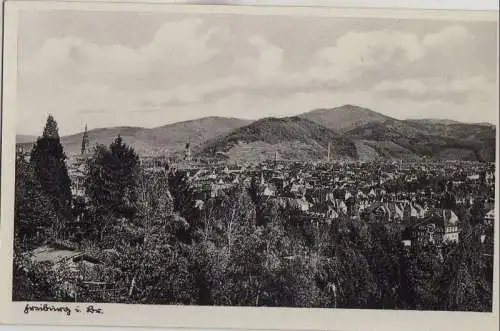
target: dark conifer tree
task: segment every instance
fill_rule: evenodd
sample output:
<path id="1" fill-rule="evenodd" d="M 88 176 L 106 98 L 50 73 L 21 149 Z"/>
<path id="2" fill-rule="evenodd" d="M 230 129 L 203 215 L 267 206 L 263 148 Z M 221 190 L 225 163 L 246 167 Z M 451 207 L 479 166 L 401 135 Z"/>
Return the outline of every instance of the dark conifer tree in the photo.
<path id="1" fill-rule="evenodd" d="M 57 124 L 53 117 L 49 114 L 42 136 L 38 138 L 36 143 L 33 148 L 30 161 L 33 168 L 35 178 L 40 184 L 42 189 L 50 200 L 56 213 L 58 221 L 57 225 L 59 230 L 62 228 L 63 222 L 68 220 L 71 216 L 71 184 L 66 165 L 66 158 L 59 137 Z"/>
<path id="2" fill-rule="evenodd" d="M 194 193 L 190 185 L 187 174 L 179 172 L 170 172 L 168 178 L 168 184 L 171 190 L 171 193 L 173 197 L 174 210 L 187 219 L 192 219 L 194 211 Z"/>
<path id="3" fill-rule="evenodd" d="M 133 149 L 125 144 L 119 135 L 108 149 L 104 146 L 98 146 L 95 151 L 94 155 L 87 164 L 87 174 L 85 184 L 86 188 L 86 192 L 92 202 L 95 212 L 99 215 L 107 214 L 116 217 L 132 217 L 136 211 L 136 203 L 138 198 L 137 191 L 137 186 L 139 171 L 139 158 Z"/>
<path id="4" fill-rule="evenodd" d="M 138 199 L 137 186 L 139 171 L 139 158 L 133 149 L 125 144 L 119 134 L 118 136 L 110 146 L 110 152 L 105 168 L 108 172 L 110 183 L 115 186 L 115 190 L 112 190 L 112 199 L 122 207 L 117 209 L 124 215 L 130 215 L 135 213 L 136 209 L 135 205 Z"/>
<path id="5" fill-rule="evenodd" d="M 480 224 L 483 222 L 485 214 L 484 200 L 480 198 L 476 198 L 472 206 L 470 211 L 471 215 L 471 225 L 475 225 Z"/>
<path id="6" fill-rule="evenodd" d="M 56 222 L 56 216 L 49 199 L 44 193 L 40 184 L 35 178 L 32 166 L 21 157 L 17 157 L 16 162 L 15 195 L 15 237 L 24 248 L 28 248 L 34 245 L 42 243 L 47 238 L 49 229 Z"/>
<path id="7" fill-rule="evenodd" d="M 49 115 L 46 122 L 43 133 L 43 137 L 48 138 L 59 139 L 58 128 L 57 123 L 53 117 L 52 115 Z"/>

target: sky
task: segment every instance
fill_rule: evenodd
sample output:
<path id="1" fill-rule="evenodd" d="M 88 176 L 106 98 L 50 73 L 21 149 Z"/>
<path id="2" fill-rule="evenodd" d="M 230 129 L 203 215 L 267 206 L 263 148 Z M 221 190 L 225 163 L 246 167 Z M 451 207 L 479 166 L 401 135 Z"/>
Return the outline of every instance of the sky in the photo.
<path id="1" fill-rule="evenodd" d="M 330 108 L 348 104 L 358 105 L 399 119 L 416 118 L 443 118 L 466 122 L 496 122 L 498 114 L 497 103 L 497 22 L 289 16 L 284 15 L 200 14 L 147 12 L 75 11 L 62 10 L 42 11 L 28 10 L 20 13 L 18 30 L 18 134 L 41 134 L 48 113 L 55 117 L 62 135 L 81 132 L 87 123 L 89 129 L 114 126 L 130 126 L 153 127 L 208 116 L 221 116 L 252 119 L 295 115 L 318 108 Z"/>

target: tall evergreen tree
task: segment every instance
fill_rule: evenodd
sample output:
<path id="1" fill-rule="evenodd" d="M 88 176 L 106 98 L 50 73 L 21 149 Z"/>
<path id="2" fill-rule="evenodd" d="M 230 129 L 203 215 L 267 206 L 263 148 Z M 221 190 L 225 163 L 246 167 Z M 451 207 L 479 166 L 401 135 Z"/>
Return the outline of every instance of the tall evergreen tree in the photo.
<path id="1" fill-rule="evenodd" d="M 85 182 L 86 192 L 90 199 L 98 215 L 107 214 L 114 217 L 132 217 L 136 211 L 136 203 L 138 198 L 137 189 L 139 170 L 139 158 L 133 149 L 125 144 L 119 135 L 108 149 L 104 146 L 98 146 L 95 151 L 94 155 L 87 164 L 87 174 Z"/>
<path id="2" fill-rule="evenodd" d="M 56 222 L 56 216 L 49 200 L 43 191 L 41 185 L 35 178 L 32 166 L 21 156 L 16 159 L 15 197 L 15 238 L 19 240 L 23 247 L 29 247 L 41 243 L 46 239 L 51 227 Z"/>
<path id="3" fill-rule="evenodd" d="M 171 193 L 173 197 L 174 210 L 187 219 L 192 219 L 195 200 L 194 197 L 194 193 L 190 185 L 189 180 L 187 174 L 180 172 L 170 172 L 168 176 L 168 184 L 171 190 Z"/>
<path id="4" fill-rule="evenodd" d="M 483 221 L 486 213 L 485 211 L 484 200 L 480 198 L 476 198 L 472 206 L 470 211 L 471 215 L 471 225 L 481 224 Z"/>
<path id="5" fill-rule="evenodd" d="M 33 168 L 35 178 L 40 184 L 42 189 L 50 200 L 57 215 L 59 231 L 63 223 L 71 217 L 71 213 L 70 209 L 71 205 L 71 184 L 66 165 L 66 158 L 59 137 L 57 124 L 53 117 L 49 114 L 42 136 L 38 138 L 36 143 L 33 148 L 30 161 Z"/>
<path id="6" fill-rule="evenodd" d="M 58 128 L 57 123 L 55 120 L 52 115 L 49 115 L 46 122 L 43 133 L 43 137 L 47 138 L 58 139 L 59 139 Z"/>

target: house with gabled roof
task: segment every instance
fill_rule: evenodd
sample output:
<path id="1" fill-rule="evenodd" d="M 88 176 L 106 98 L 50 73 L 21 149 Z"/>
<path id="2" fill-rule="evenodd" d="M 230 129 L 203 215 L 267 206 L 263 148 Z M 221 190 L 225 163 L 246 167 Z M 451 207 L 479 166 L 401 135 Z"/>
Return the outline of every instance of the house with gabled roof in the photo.
<path id="1" fill-rule="evenodd" d="M 491 210 L 487 212 L 484 218 L 484 221 L 486 225 L 493 225 L 495 220 L 495 211 L 496 210 L 492 209 Z"/>
<path id="2" fill-rule="evenodd" d="M 459 238 L 460 229 L 459 228 L 459 220 L 457 216 L 453 211 L 449 210 L 443 210 L 443 231 L 444 229 L 443 237 L 443 241 L 453 241 L 458 242 Z"/>

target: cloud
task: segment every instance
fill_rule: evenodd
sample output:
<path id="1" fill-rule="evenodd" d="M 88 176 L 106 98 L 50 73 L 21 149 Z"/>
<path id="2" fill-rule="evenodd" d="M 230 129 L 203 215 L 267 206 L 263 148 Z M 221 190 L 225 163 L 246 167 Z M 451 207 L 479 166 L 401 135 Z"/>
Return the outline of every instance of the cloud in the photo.
<path id="1" fill-rule="evenodd" d="M 283 48 L 260 35 L 246 36 L 247 44 L 253 52 L 238 54 L 238 49 L 231 49 L 234 39 L 230 39 L 232 33 L 227 28 L 205 26 L 202 19 L 195 18 L 166 23 L 159 28 L 148 44 L 138 48 L 119 45 L 102 46 L 73 37 L 49 39 L 38 52 L 21 66 L 21 77 L 36 84 L 48 80 L 56 80 L 77 87 L 80 82 L 93 82 L 99 85 L 108 85 L 113 88 L 138 92 L 163 89 L 165 94 L 179 93 L 178 99 L 193 102 L 207 95 L 220 92 L 227 88 L 229 93 L 234 88 L 262 89 L 269 87 L 276 89 L 294 89 L 328 83 L 349 84 L 372 70 L 404 63 L 409 65 L 424 58 L 430 49 L 467 37 L 467 30 L 459 26 L 446 27 L 436 33 L 428 34 L 419 39 L 417 35 L 407 32 L 384 30 L 346 33 L 337 39 L 333 45 L 311 52 L 311 56 L 303 68 L 291 70 L 287 67 L 287 59 L 293 56 L 293 50 Z M 218 56 L 228 52 L 233 53 L 234 62 L 225 64 L 227 69 L 218 68 L 218 76 L 208 77 L 206 82 L 199 82 L 195 75 L 208 71 Z"/>
<path id="2" fill-rule="evenodd" d="M 360 77 L 365 73 L 370 70 L 396 66 L 411 66 L 420 61 L 428 59 L 432 51 L 449 47 L 450 43 L 459 44 L 471 36 L 465 27 L 459 26 L 448 26 L 435 33 L 429 33 L 420 38 L 416 34 L 407 32 L 387 30 L 356 32 L 348 32 L 336 40 L 335 45 L 327 47 L 317 52 L 315 56 L 315 64 L 309 71 L 310 80 L 323 81 L 336 80 L 342 82 L 348 82 Z"/>
<path id="3" fill-rule="evenodd" d="M 74 81 L 91 81 L 109 84 L 117 84 L 125 78 L 132 80 L 136 79 L 135 84 L 140 85 L 143 80 L 153 73 L 163 72 L 167 73 L 171 70 L 181 71 L 207 62 L 217 55 L 222 50 L 211 47 L 210 39 L 227 36 L 226 28 L 217 27 L 207 28 L 203 26 L 203 19 L 188 19 L 180 21 L 165 23 L 159 28 L 149 43 L 139 48 L 120 45 L 100 45 L 70 36 L 61 38 L 54 38 L 47 40 L 37 53 L 28 59 L 21 69 L 21 75 L 33 78 L 46 76 Z"/>
<path id="4" fill-rule="evenodd" d="M 391 61 L 400 51 L 408 61 L 413 61 L 422 57 L 425 53 L 425 51 L 417 38 L 414 34 L 395 31 L 372 31 L 370 32 L 349 32 L 339 38 L 334 46 L 326 48 L 318 52 L 316 56 L 319 61 L 331 64 L 342 65 L 352 68 L 373 66 L 383 62 Z"/>
<path id="5" fill-rule="evenodd" d="M 249 39 L 249 44 L 256 50 L 253 56 L 247 54 L 235 62 L 234 69 L 240 76 L 228 79 L 234 83 L 226 85 L 229 91 L 236 87 L 265 92 L 266 88 L 295 91 L 301 89 L 321 88 L 328 85 L 334 88 L 347 89 L 372 71 L 383 72 L 390 72 L 391 68 L 397 68 L 403 70 L 420 63 L 436 61 L 435 55 L 441 50 L 454 45 L 462 45 L 470 36 L 468 30 L 461 26 L 448 26 L 434 33 L 429 33 L 420 37 L 416 34 L 402 31 L 385 30 L 357 32 L 348 32 L 336 39 L 332 45 L 311 52 L 311 56 L 301 69 L 291 70 L 287 66 L 287 58 L 293 55 L 290 50 L 285 50 L 269 41 L 263 36 L 254 36 Z M 425 87 L 416 86 L 422 82 L 408 82 L 403 83 L 414 85 L 407 87 L 416 91 Z"/>
<path id="6" fill-rule="evenodd" d="M 470 94 L 477 93 L 494 92 L 495 90 L 496 83 L 483 76 L 474 76 L 472 77 L 453 79 L 447 79 L 443 77 L 433 77 L 425 79 L 413 79 L 415 78 L 400 80 L 385 80 L 378 83 L 373 87 L 373 91 L 386 92 L 398 92 L 424 96 L 431 94 L 437 94 L 445 96 L 446 94 L 455 93 Z"/>
<path id="7" fill-rule="evenodd" d="M 467 39 L 471 38 L 469 31 L 463 26 L 458 26 L 449 26 L 444 28 L 436 33 L 432 33 L 428 34 L 423 38 L 422 43 L 424 46 L 430 48 L 457 42 L 462 42 Z"/>
<path id="8" fill-rule="evenodd" d="M 431 103 L 442 105 L 438 108 L 434 108 L 439 112 L 433 113 L 430 107 L 423 109 L 414 107 L 420 111 L 407 116 L 411 117 L 418 117 L 428 113 L 427 117 L 434 117 L 444 114 L 446 118 L 457 118 L 461 117 L 463 121 L 470 121 L 474 122 L 483 121 L 487 121 L 494 123 L 497 110 L 498 91 L 496 82 L 490 80 L 483 76 L 476 76 L 452 79 L 447 79 L 441 76 L 422 79 L 413 78 L 401 80 L 388 80 L 382 81 L 373 87 L 372 91 L 376 94 L 387 99 L 400 100 L 404 100 L 408 103 L 419 103 L 423 105 Z"/>
<path id="9" fill-rule="evenodd" d="M 284 51 L 278 46 L 271 43 L 264 37 L 260 35 L 252 35 L 248 41 L 249 45 L 256 49 L 256 56 L 252 57 L 247 56 L 236 60 L 234 64 L 234 68 L 236 71 L 243 70 L 245 73 L 253 75 L 260 79 L 271 79 L 280 74 L 284 59 Z"/>

